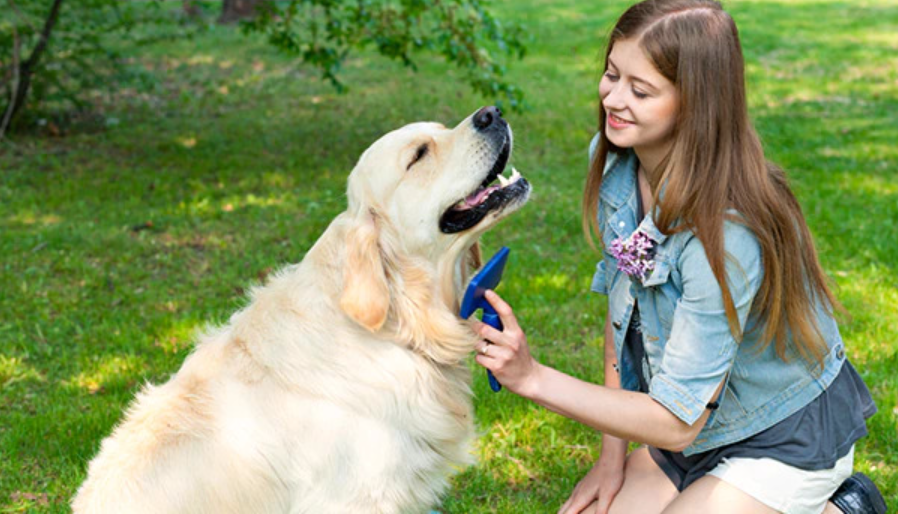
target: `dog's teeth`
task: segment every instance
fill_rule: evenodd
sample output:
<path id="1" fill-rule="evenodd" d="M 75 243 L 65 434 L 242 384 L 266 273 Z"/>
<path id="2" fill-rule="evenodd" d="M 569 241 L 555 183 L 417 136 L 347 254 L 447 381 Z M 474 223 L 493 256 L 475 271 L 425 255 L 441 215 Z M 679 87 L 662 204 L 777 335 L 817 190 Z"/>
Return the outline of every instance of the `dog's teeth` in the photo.
<path id="1" fill-rule="evenodd" d="M 512 170 L 512 174 L 510 179 L 508 179 L 508 182 L 514 182 L 521 178 L 521 174 L 513 167 Z"/>
<path id="2" fill-rule="evenodd" d="M 504 187 L 508 185 L 510 181 L 500 173 L 497 177 L 502 187 Z"/>

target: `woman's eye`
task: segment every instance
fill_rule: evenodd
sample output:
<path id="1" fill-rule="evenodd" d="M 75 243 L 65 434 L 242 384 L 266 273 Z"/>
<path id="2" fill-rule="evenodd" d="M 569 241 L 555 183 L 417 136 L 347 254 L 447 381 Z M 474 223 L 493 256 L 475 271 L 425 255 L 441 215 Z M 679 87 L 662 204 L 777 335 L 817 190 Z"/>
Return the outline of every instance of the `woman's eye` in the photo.
<path id="1" fill-rule="evenodd" d="M 636 89 L 633 89 L 633 93 L 635 97 L 639 99 L 643 99 L 647 97 L 649 95 L 648 94 L 643 92 Z"/>
<path id="2" fill-rule="evenodd" d="M 426 155 L 428 151 L 428 147 L 426 144 L 422 144 L 417 148 L 415 156 L 409 164 L 407 169 L 410 169 L 413 165 L 419 161 Z"/>
<path id="3" fill-rule="evenodd" d="M 605 73 L 605 77 L 609 79 L 609 80 L 613 82 L 617 81 L 619 77 L 611 72 L 610 71 L 606 71 Z"/>

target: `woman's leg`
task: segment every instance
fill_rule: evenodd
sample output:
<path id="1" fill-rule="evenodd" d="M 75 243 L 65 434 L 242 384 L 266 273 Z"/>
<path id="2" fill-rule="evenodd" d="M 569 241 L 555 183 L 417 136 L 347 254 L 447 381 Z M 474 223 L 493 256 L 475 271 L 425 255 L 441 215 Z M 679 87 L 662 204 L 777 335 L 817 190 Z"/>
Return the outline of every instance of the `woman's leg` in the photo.
<path id="1" fill-rule="evenodd" d="M 713 514 L 724 512 L 731 514 L 777 514 L 777 511 L 769 507 L 746 493 L 714 476 L 706 475 L 688 487 L 673 500 L 663 512 L 665 514 L 700 514 L 704 513 Z"/>
<path id="2" fill-rule="evenodd" d="M 623 486 L 611 504 L 609 514 L 654 514 L 661 513 L 669 503 L 677 497 L 678 491 L 671 481 L 651 457 L 646 447 L 641 447 L 630 454 L 626 462 Z"/>
<path id="3" fill-rule="evenodd" d="M 838 460 L 833 468 L 818 470 L 803 470 L 769 458 L 739 458 L 725 459 L 706 475 L 685 489 L 665 510 L 664 514 L 711 513 L 724 512 L 738 514 L 742 513 L 763 514 L 781 512 L 793 514 L 832 514 L 835 507 L 826 501 L 851 472 L 853 457 L 853 447 L 847 454 Z"/>

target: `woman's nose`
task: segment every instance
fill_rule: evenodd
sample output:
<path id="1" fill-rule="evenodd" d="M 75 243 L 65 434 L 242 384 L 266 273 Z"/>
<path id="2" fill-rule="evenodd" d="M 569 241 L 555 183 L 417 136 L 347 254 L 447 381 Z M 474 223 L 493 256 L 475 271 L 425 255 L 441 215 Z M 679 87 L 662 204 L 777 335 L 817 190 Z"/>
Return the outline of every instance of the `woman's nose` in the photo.
<path id="1" fill-rule="evenodd" d="M 606 110 L 621 110 L 625 108 L 626 104 L 620 87 L 615 83 L 608 92 L 609 93 L 602 98 L 602 103 Z"/>

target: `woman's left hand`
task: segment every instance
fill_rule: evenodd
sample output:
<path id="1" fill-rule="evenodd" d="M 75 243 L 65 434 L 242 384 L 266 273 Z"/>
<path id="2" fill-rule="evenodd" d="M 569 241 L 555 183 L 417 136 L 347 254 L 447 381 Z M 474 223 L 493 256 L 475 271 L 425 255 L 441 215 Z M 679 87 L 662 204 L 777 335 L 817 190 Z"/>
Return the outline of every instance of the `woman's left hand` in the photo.
<path id="1" fill-rule="evenodd" d="M 476 348 L 477 352 L 476 362 L 492 371 L 499 383 L 511 391 L 525 397 L 530 397 L 535 391 L 535 385 L 539 364 L 531 355 L 524 332 L 519 325 L 511 307 L 492 290 L 487 290 L 484 296 L 498 314 L 504 328 L 500 331 L 479 321 L 474 321 L 474 330 L 486 341 L 481 341 Z"/>

